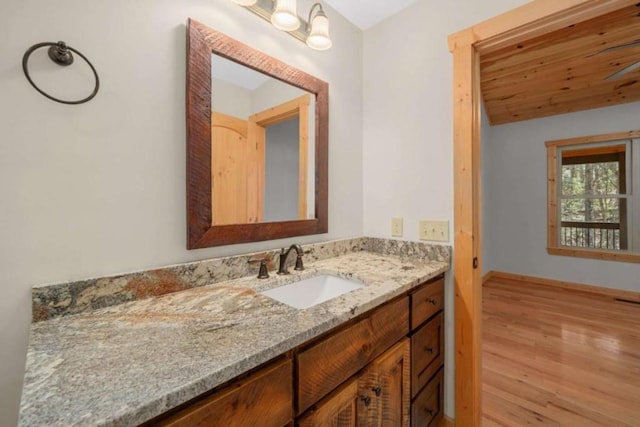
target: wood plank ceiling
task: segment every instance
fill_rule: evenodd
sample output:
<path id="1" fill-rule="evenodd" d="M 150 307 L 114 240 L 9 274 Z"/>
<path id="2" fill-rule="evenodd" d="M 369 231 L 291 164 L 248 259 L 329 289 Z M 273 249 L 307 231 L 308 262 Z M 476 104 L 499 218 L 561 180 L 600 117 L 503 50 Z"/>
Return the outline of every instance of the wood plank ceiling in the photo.
<path id="1" fill-rule="evenodd" d="M 481 86 L 486 109 L 491 124 L 501 124 L 631 102 L 640 101 L 640 68 L 620 77 L 607 80 L 609 76 L 640 60 L 640 43 L 617 49 L 612 48 L 640 41 L 640 3 L 533 39 L 486 54 L 481 56 Z"/>

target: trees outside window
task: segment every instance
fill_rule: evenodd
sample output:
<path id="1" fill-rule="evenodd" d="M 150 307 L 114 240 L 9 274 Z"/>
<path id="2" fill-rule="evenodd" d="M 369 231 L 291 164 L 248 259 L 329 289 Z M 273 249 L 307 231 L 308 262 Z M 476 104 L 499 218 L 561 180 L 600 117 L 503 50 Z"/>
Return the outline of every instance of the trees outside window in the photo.
<path id="1" fill-rule="evenodd" d="M 626 250 L 628 246 L 626 175 L 626 145 L 615 144 L 586 149 L 562 149 L 559 187 L 560 199 L 560 245 L 569 247 L 600 248 L 614 250 Z"/>

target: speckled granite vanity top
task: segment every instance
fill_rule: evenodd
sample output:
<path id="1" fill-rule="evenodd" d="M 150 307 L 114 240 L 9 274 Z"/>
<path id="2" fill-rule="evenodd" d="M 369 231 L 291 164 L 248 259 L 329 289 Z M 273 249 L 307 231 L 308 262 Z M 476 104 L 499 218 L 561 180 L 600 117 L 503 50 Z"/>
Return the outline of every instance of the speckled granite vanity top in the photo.
<path id="1" fill-rule="evenodd" d="M 303 247 L 312 251 L 303 271 L 259 280 L 254 275 L 215 283 L 96 309 L 81 310 L 76 313 L 33 323 L 31 327 L 19 426 L 65 425 L 92 426 L 127 426 L 139 424 L 199 395 L 385 302 L 449 268 L 449 248 L 389 240 L 362 238 Z M 350 277 L 365 284 L 363 288 L 305 310 L 297 310 L 258 293 L 305 277 L 323 273 Z M 34 307 L 46 302 L 41 289 L 34 290 Z M 192 271 L 202 268 L 199 262 L 177 267 Z M 112 279 L 131 281 L 133 274 Z M 82 288 L 85 296 L 96 284 Z M 63 305 L 59 296 L 55 304 Z"/>

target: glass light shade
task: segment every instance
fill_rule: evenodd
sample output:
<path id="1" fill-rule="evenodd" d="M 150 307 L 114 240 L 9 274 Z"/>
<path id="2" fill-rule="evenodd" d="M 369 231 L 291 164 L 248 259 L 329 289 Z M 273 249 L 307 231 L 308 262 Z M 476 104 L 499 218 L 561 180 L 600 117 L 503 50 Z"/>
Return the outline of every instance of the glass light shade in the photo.
<path id="1" fill-rule="evenodd" d="M 309 34 L 306 40 L 306 44 L 311 48 L 317 50 L 327 50 L 333 45 L 329 35 L 329 21 L 325 14 L 320 11 L 311 21 Z"/>
<path id="2" fill-rule="evenodd" d="M 242 6 L 251 6 L 257 3 L 257 0 L 231 0 L 235 3 Z"/>
<path id="3" fill-rule="evenodd" d="M 296 31 L 300 26 L 300 21 L 297 15 L 296 6 L 296 0 L 276 0 L 276 4 L 271 17 L 272 24 L 278 29 L 285 31 Z"/>

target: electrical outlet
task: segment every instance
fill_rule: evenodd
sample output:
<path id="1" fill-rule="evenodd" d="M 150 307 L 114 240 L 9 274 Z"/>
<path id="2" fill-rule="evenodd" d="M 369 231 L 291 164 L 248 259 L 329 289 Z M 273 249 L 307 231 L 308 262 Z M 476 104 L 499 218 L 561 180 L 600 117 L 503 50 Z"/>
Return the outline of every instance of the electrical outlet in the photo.
<path id="1" fill-rule="evenodd" d="M 403 237 L 403 218 L 392 218 L 391 235 L 394 237 Z"/>
<path id="2" fill-rule="evenodd" d="M 422 240 L 436 241 L 449 242 L 449 221 L 443 221 L 421 220 L 419 223 L 419 239 Z"/>

